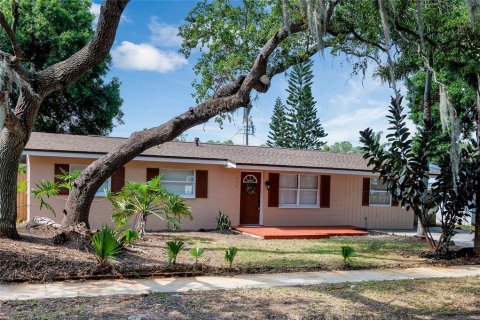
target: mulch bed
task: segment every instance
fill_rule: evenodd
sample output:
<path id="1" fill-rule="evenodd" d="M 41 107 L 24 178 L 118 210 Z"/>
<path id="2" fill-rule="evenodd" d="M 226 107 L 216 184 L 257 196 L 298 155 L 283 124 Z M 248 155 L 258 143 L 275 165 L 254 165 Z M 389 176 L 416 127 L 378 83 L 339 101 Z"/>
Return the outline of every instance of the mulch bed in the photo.
<path id="1" fill-rule="evenodd" d="M 147 240 L 138 242 L 134 249 L 121 254 L 111 268 L 100 268 L 91 249 L 83 243 L 70 243 L 66 245 L 54 245 L 52 239 L 57 231 L 43 227 L 36 229 L 30 229 L 20 228 L 21 241 L 14 241 L 0 238 L 0 282 L 7 283 L 32 282 L 43 282 L 75 280 L 126 278 L 168 277 L 178 277 L 193 276 L 205 274 L 216 275 L 222 274 L 290 272 L 305 271 L 332 270 L 332 266 L 324 265 L 305 265 L 301 267 L 277 267 L 273 268 L 265 267 L 245 266 L 231 270 L 218 264 L 207 263 L 200 268 L 191 263 L 173 265 L 166 263 L 165 248 L 165 242 L 168 236 L 156 233 L 148 234 Z M 480 259 L 463 257 L 451 260 L 438 261 L 430 260 L 426 264 L 444 265 L 473 264 L 480 263 Z M 213 238 L 226 236 L 208 232 Z"/>

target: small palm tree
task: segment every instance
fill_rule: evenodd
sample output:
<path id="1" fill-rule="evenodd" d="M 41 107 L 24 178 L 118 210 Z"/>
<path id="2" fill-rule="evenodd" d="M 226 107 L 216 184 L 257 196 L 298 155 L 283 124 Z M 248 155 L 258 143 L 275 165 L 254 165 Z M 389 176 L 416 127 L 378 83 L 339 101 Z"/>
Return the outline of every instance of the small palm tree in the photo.
<path id="1" fill-rule="evenodd" d="M 198 263 L 198 259 L 202 257 L 205 251 L 205 249 L 197 247 L 190 249 L 190 255 L 195 258 L 195 264 L 197 265 Z"/>
<path id="2" fill-rule="evenodd" d="M 355 252 L 354 248 L 353 248 L 349 246 L 342 246 L 341 251 L 342 256 L 344 260 L 344 266 L 347 267 L 349 262 L 353 256 Z"/>
<path id="3" fill-rule="evenodd" d="M 121 251 L 121 245 L 118 239 L 118 237 L 114 229 L 113 229 L 107 225 L 104 225 L 101 230 L 96 233 L 92 238 L 92 246 L 95 251 L 97 260 L 101 265 L 105 265 L 115 260 L 115 258 Z"/>
<path id="4" fill-rule="evenodd" d="M 232 269 L 232 266 L 236 255 L 239 250 L 235 247 L 229 247 L 225 252 L 225 259 L 229 264 L 229 268 Z"/>
<path id="5" fill-rule="evenodd" d="M 177 195 L 170 194 L 160 182 L 160 177 L 157 177 L 145 183 L 132 182 L 128 182 L 119 193 L 114 194 L 110 192 L 105 193 L 107 197 L 113 205 L 113 211 L 112 220 L 122 227 L 126 225 L 131 218 L 136 218 L 136 229 L 140 238 L 144 240 L 146 222 L 148 216 L 153 215 L 161 219 L 178 228 L 180 225 L 180 217 L 191 217 L 191 210 L 186 201 Z"/>
<path id="6" fill-rule="evenodd" d="M 166 242 L 167 250 L 167 259 L 169 263 L 176 264 L 176 260 L 178 255 L 184 247 L 185 245 L 186 244 L 182 241 L 168 241 Z"/>

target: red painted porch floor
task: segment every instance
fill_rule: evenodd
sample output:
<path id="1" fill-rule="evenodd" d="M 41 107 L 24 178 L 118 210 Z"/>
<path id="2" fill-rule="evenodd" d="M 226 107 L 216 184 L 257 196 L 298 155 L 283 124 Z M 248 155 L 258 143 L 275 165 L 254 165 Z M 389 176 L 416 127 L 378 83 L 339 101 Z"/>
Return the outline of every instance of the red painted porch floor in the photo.
<path id="1" fill-rule="evenodd" d="M 316 227 L 300 226 L 296 227 L 288 226 L 271 226 L 267 227 L 261 226 L 238 226 L 233 228 L 243 233 L 259 237 L 265 239 L 314 239 L 329 238 L 333 236 L 364 236 L 370 234 L 362 228 L 351 226 L 320 226 Z"/>

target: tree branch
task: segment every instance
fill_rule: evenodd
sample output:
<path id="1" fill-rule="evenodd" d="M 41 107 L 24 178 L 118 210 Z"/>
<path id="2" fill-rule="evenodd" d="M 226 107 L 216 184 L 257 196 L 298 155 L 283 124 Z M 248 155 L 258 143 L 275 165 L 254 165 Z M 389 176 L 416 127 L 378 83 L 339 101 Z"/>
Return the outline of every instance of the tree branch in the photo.
<path id="1" fill-rule="evenodd" d="M 106 0 L 102 5 L 96 31 L 92 39 L 87 45 L 67 59 L 51 66 L 43 70 L 38 73 L 40 87 L 38 93 L 43 97 L 54 91 L 62 89 L 75 81 L 88 70 L 100 62 L 106 57 L 112 46 L 114 41 L 119 21 L 125 7 L 130 0 Z"/>
<path id="2" fill-rule="evenodd" d="M 8 91 L 2 91 L 4 92 L 0 92 L 0 115 L 4 115 L 0 118 L 3 122 L 4 123 L 0 123 L 0 130 L 4 127 L 8 130 L 12 132 L 16 132 L 20 130 L 21 128 L 21 123 L 20 121 L 12 111 L 9 106 L 8 99 Z"/>
<path id="3" fill-rule="evenodd" d="M 18 17 L 18 7 L 14 13 L 14 6 L 12 4 L 12 14 L 13 12 L 14 19 L 12 25 L 14 29 L 11 28 L 6 18 L 2 12 L 0 12 L 0 23 L 5 31 L 8 37 L 12 47 L 14 54 L 17 59 L 21 59 L 25 56 L 20 48 L 16 38 L 15 31 L 17 22 L 16 21 Z"/>

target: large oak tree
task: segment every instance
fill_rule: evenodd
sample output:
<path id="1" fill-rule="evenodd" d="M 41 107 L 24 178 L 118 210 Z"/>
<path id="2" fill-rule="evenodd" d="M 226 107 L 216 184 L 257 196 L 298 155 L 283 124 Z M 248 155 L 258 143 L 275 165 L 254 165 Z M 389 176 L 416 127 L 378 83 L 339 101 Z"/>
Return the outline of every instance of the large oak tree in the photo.
<path id="1" fill-rule="evenodd" d="M 1 12 L 0 17 L 0 24 L 7 35 L 13 52 L 0 51 L 0 180 L 0 237 L 17 238 L 18 234 L 16 228 L 16 206 L 17 174 L 20 158 L 25 146 L 29 139 L 43 101 L 50 94 L 56 91 L 61 90 L 78 79 L 90 69 L 104 60 L 112 46 L 121 15 L 129 0 L 106 0 L 102 5 L 96 31 L 91 40 L 82 48 L 66 59 L 39 70 L 26 67 L 29 57 L 24 53 L 16 36 L 18 23 L 22 15 L 22 9 L 14 0 L 11 12 Z M 13 89 L 18 91 L 18 97 L 11 108 L 9 102 L 9 96 Z"/>

